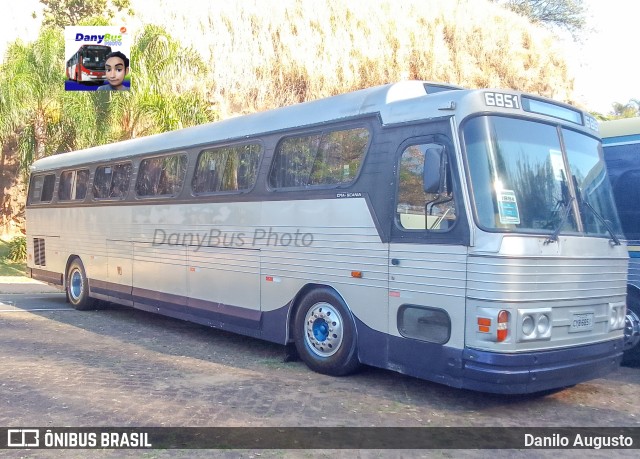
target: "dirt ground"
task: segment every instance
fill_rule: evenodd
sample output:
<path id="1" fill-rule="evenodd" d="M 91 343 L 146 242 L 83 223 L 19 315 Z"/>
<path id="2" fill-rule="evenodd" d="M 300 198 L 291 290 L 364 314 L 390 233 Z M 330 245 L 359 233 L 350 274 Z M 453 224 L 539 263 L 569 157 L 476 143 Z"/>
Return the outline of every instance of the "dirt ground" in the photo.
<path id="1" fill-rule="evenodd" d="M 32 281 L 10 282 L 4 277 L 0 282 L 0 426 L 165 426 L 330 427 L 347 426 L 370 427 L 566 427 L 640 427 L 640 368 L 623 367 L 604 378 L 587 382 L 551 395 L 509 397 L 464 391 L 374 368 L 366 368 L 351 377 L 335 378 L 311 372 L 301 361 L 286 362 L 284 347 L 136 310 L 114 306 L 86 312 L 75 311 L 66 304 L 64 294 Z M 324 450 L 225 450 L 81 451 L 0 451 L 0 455 L 10 457 L 361 457 L 551 457 L 560 451 L 386 450 L 332 450 L 329 443 Z M 562 451 L 562 456 L 637 457 L 632 450 Z"/>

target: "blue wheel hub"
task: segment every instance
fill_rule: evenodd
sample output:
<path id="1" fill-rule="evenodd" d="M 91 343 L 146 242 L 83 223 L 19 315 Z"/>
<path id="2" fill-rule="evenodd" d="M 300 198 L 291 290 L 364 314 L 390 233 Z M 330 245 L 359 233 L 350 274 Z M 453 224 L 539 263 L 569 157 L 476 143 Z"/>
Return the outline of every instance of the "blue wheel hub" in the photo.
<path id="1" fill-rule="evenodd" d="M 82 275 L 78 270 L 74 270 L 71 275 L 70 284 L 70 294 L 74 300 L 78 300 L 82 294 Z"/>
<path id="2" fill-rule="evenodd" d="M 314 305 L 309 309 L 305 317 L 305 342 L 310 350 L 315 354 L 320 357 L 326 358 L 331 356 L 339 350 L 344 337 L 343 320 L 340 313 L 334 306 L 329 303 L 321 302 Z"/>

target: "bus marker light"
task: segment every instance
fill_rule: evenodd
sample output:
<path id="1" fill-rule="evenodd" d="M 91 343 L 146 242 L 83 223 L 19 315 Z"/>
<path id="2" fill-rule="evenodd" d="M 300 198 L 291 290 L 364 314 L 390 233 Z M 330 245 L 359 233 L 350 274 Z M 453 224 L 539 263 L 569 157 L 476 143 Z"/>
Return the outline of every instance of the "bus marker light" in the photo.
<path id="1" fill-rule="evenodd" d="M 272 276 L 266 276 L 265 279 L 267 282 L 273 282 L 273 280 L 274 280 Z"/>
<path id="2" fill-rule="evenodd" d="M 351 271 L 351 277 L 356 278 L 361 278 L 363 277 L 363 273 L 360 271 Z"/>
<path id="3" fill-rule="evenodd" d="M 490 318 L 478 317 L 477 320 L 478 327 L 478 331 L 484 333 L 488 333 L 490 332 L 491 320 Z"/>

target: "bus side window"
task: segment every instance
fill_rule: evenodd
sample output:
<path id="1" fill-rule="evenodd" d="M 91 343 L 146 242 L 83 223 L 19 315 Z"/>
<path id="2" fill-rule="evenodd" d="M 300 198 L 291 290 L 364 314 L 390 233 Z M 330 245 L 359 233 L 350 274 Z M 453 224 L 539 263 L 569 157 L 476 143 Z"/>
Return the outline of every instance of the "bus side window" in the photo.
<path id="1" fill-rule="evenodd" d="M 623 231 L 627 239 L 632 240 L 640 239 L 640 205 L 638 198 L 640 191 L 640 170 L 629 170 L 621 175 L 616 181 L 614 185 L 614 196 Z"/>
<path id="2" fill-rule="evenodd" d="M 99 199 L 104 199 L 109 197 L 109 191 L 111 183 L 112 175 L 112 166 L 99 166 L 96 170 L 93 187 L 93 194 L 94 198 Z"/>
<path id="3" fill-rule="evenodd" d="M 269 185 L 273 188 L 289 188 L 315 186 L 331 187 L 350 183 L 354 181 L 358 174 L 369 142 L 370 135 L 368 129 L 361 127 L 328 131 L 300 136 L 285 138 L 277 146 L 269 175 Z"/>
<path id="4" fill-rule="evenodd" d="M 202 194 L 218 192 L 239 191 L 249 190 L 254 186 L 257 175 L 257 169 L 262 149 L 261 144 L 246 144 L 248 145 L 229 146 L 202 151 L 198 158 L 196 169 L 192 182 L 192 189 L 194 194 Z"/>
<path id="5" fill-rule="evenodd" d="M 50 202 L 52 200 L 55 183 L 55 174 L 49 174 L 45 175 L 33 176 L 30 183 L 29 192 L 28 203 L 33 204 Z"/>
<path id="6" fill-rule="evenodd" d="M 90 173 L 88 169 L 87 169 L 77 171 L 75 198 L 77 200 L 85 200 L 86 194 L 88 188 Z"/>
<path id="7" fill-rule="evenodd" d="M 59 184 L 58 197 L 59 201 L 70 200 L 72 195 L 72 187 L 74 176 L 74 171 L 66 171 L 61 173 Z"/>
<path id="8" fill-rule="evenodd" d="M 89 169 L 82 169 L 78 170 L 65 171 L 61 173 L 58 190 L 58 201 L 80 200 L 84 200 L 86 194 L 89 178 Z"/>
<path id="9" fill-rule="evenodd" d="M 131 173 L 131 164 L 130 163 L 126 164 L 122 164 L 116 165 L 115 164 L 110 188 L 109 198 L 122 199 L 126 197 L 126 194 L 129 188 L 130 177 Z"/>
<path id="10" fill-rule="evenodd" d="M 176 196 L 181 190 L 185 175 L 187 163 L 187 156 L 183 154 L 176 155 L 157 157 L 145 159 L 141 162 L 135 188 L 137 196 L 141 197 L 166 196 Z"/>
<path id="11" fill-rule="evenodd" d="M 398 223 L 403 228 L 409 230 L 426 230 L 440 232 L 448 231 L 456 221 L 456 212 L 448 165 L 445 171 L 446 177 L 441 177 L 448 184 L 447 189 L 440 193 L 425 193 L 423 181 L 425 164 L 425 153 L 430 148 L 442 148 L 438 144 L 419 144 L 407 147 L 401 155 L 399 167 L 399 180 L 396 209 Z M 432 164 L 428 163 L 425 167 L 439 168 L 441 164 Z"/>
<path id="12" fill-rule="evenodd" d="M 55 174 L 49 174 L 44 177 L 44 181 L 41 198 L 41 202 L 49 202 L 52 200 L 54 191 L 55 181 Z"/>

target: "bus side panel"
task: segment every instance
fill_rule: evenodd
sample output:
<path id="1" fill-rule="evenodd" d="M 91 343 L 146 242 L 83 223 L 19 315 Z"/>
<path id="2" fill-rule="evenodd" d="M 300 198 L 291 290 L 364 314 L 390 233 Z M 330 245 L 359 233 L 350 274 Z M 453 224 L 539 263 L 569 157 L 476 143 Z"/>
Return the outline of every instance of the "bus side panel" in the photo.
<path id="1" fill-rule="evenodd" d="M 343 299 L 354 315 L 374 329 L 386 332 L 388 327 L 388 256 L 386 244 L 382 242 L 375 226 L 365 198 L 353 198 L 263 202 L 261 225 L 252 236 L 256 247 L 260 247 L 261 271 L 261 310 L 265 313 L 277 310 L 292 300 L 293 296 L 308 284 L 326 285 L 334 289 Z M 363 276 L 355 278 L 354 272 L 360 272 Z"/>
<path id="2" fill-rule="evenodd" d="M 632 241 L 628 241 L 629 256 L 630 256 L 629 262 L 628 283 L 637 289 L 640 294 L 640 240 L 634 240 Z"/>

